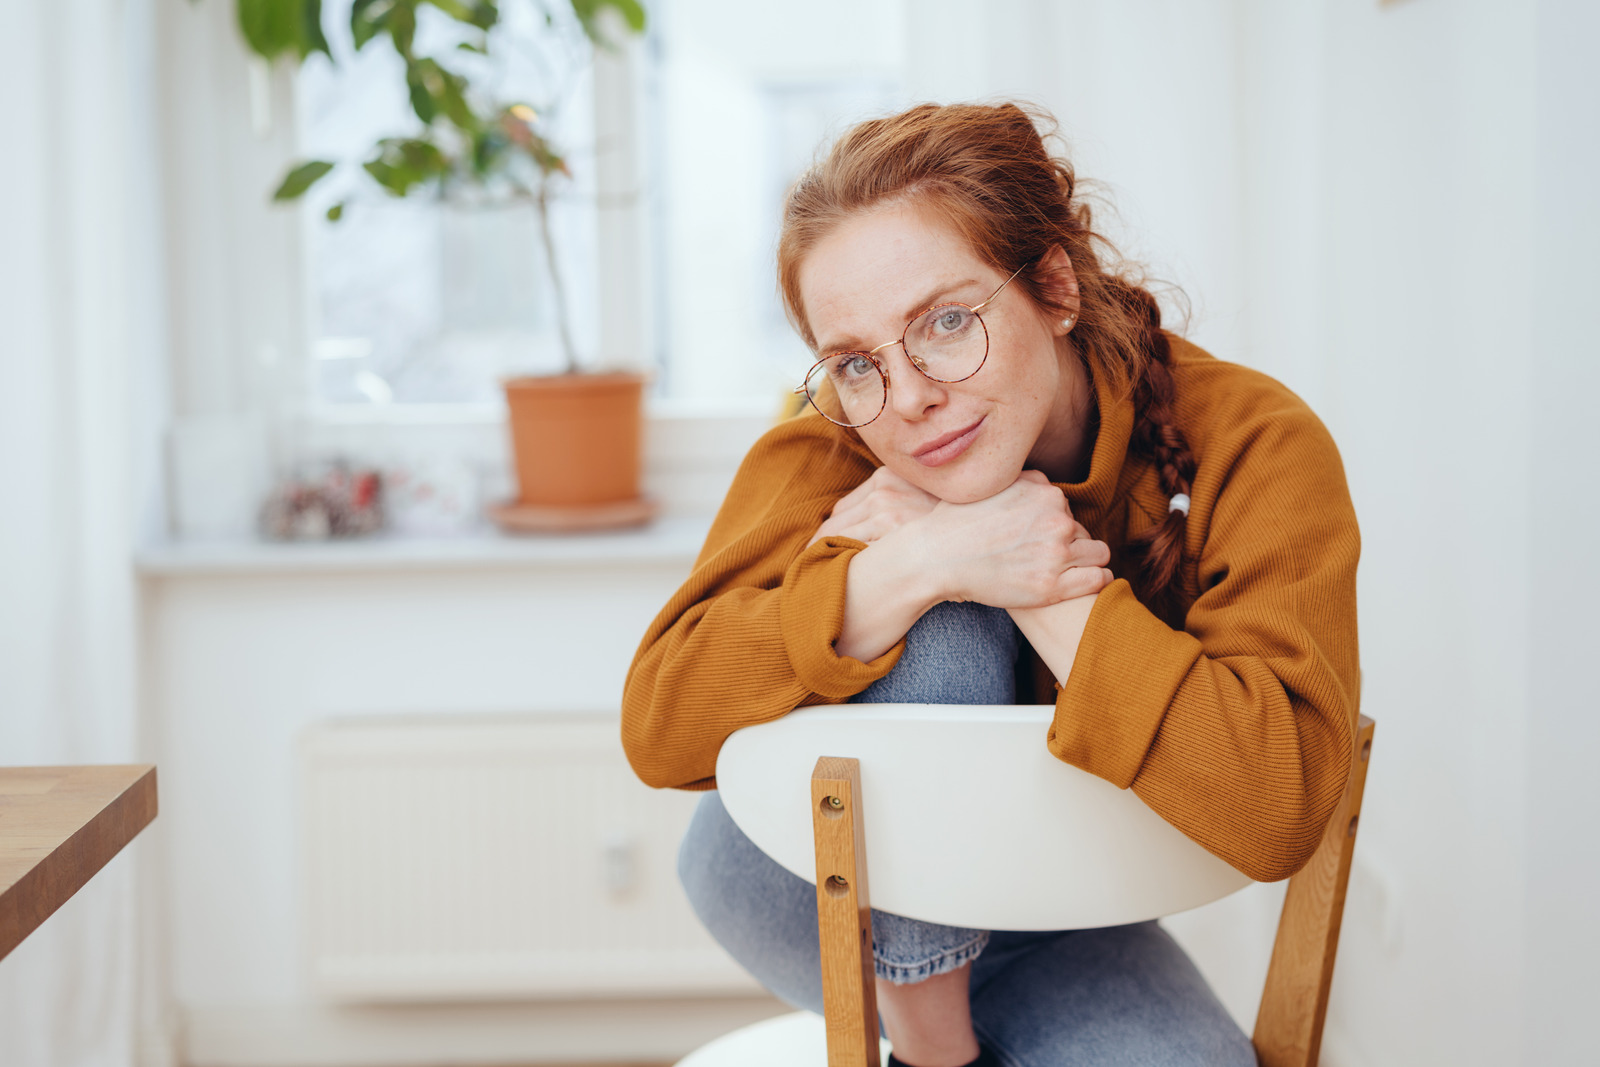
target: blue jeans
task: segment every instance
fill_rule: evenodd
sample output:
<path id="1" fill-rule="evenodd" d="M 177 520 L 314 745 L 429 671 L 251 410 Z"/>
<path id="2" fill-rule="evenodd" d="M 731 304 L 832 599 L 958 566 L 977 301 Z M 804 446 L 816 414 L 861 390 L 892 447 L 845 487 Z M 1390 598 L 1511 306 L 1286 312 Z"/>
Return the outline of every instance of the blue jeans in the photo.
<path id="1" fill-rule="evenodd" d="M 873 909 L 873 942 L 877 974 L 894 983 L 916 982 L 972 962 L 971 995 L 975 1031 L 1007 1067 L 1076 1067 L 1082 1065 L 1254 1067 L 1256 1060 L 1250 1042 L 1222 1006 L 1186 954 L 1156 922 L 1081 931 L 1028 932 L 980 931 L 920 922 Z M 815 888 L 762 853 L 733 823 L 714 791 L 703 797 L 679 852 L 679 875 L 698 917 L 722 946 L 771 992 L 796 1007 L 822 1011 Z M 905 653 L 892 671 L 855 698 L 857 702 L 1001 704 L 1014 702 L 1018 634 L 1005 612 L 979 605 L 946 603 L 925 614 L 908 634 Z"/>

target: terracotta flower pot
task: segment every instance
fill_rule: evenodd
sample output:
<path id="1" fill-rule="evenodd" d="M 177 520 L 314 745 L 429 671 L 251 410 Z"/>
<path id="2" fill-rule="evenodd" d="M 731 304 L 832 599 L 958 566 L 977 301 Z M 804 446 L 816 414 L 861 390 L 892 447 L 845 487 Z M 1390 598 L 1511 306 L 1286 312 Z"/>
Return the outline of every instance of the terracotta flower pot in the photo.
<path id="1" fill-rule="evenodd" d="M 607 373 L 515 378 L 504 382 L 519 490 L 517 509 L 559 509 L 579 517 L 586 512 L 600 513 L 640 502 L 643 375 L 635 373 Z"/>

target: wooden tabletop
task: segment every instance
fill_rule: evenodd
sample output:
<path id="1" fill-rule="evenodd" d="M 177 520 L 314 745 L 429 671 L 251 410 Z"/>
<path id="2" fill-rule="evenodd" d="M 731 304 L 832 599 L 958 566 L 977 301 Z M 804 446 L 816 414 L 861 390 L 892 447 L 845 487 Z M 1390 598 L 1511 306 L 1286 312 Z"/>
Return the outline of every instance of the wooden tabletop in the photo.
<path id="1" fill-rule="evenodd" d="M 100 765 L 49 767 L 0 767 L 0 960 L 75 893 L 155 817 L 157 810 L 156 768 L 150 765 Z"/>

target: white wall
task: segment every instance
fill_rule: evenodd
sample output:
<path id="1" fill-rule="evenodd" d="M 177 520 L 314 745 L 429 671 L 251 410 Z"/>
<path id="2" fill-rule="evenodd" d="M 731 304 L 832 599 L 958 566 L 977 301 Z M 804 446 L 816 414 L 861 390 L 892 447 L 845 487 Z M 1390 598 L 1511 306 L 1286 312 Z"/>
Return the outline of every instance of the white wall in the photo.
<path id="1" fill-rule="evenodd" d="M 1596 396 L 1600 396 L 1600 354 L 1590 314 L 1600 290 L 1600 261 L 1595 252 L 1600 226 L 1594 179 L 1600 168 L 1600 66 L 1594 62 L 1593 43 L 1600 38 L 1600 5 L 1545 2 L 1539 8 L 1535 53 L 1537 108 L 1534 127 L 1533 245 L 1528 274 L 1533 293 L 1527 321 L 1532 353 L 1528 371 L 1531 419 L 1530 461 L 1520 501 L 1529 525 L 1529 584 L 1526 590 L 1529 657 L 1525 877 L 1527 881 L 1524 968 L 1525 1063 L 1576 1063 L 1596 1060 L 1596 1039 L 1586 1021 L 1600 997 L 1600 972 L 1594 965 L 1600 932 L 1594 892 L 1600 884 L 1600 833 L 1595 833 L 1593 753 L 1600 752 L 1600 716 L 1590 666 L 1600 641 L 1594 594 L 1600 587 L 1600 560 L 1592 550 L 1600 524 L 1600 496 L 1590 491 Z"/>
<path id="2" fill-rule="evenodd" d="M 319 993 L 310 977 L 307 890 L 297 747 L 309 728 L 326 720 L 425 715 L 453 723 L 513 713 L 614 716 L 637 637 L 687 573 L 706 523 L 680 520 L 643 533 L 553 542 L 408 544 L 169 549 L 146 556 L 144 633 L 150 702 L 157 719 L 163 814 L 152 833 L 165 858 L 171 993 L 182 1030 L 182 1061 L 206 1067 L 324 1067 L 328 1065 L 607 1061 L 659 1063 L 780 1007 L 761 992 L 711 997 L 664 988 L 649 997 L 507 999 L 503 1003 L 341 1004 Z M 582 893 L 592 852 L 560 853 L 561 832 L 553 823 L 530 850 L 570 869 L 562 892 Z M 640 841 L 642 878 L 671 882 L 673 840 Z"/>
<path id="3" fill-rule="evenodd" d="M 1255 152 L 1299 160 L 1314 188 L 1314 217 L 1262 187 L 1250 221 L 1258 234 L 1271 234 L 1285 214 L 1298 218 L 1315 267 L 1306 273 L 1277 271 L 1270 257 L 1256 261 L 1251 300 L 1306 309 L 1312 323 L 1289 361 L 1340 443 L 1365 540 L 1360 582 L 1365 711 L 1379 723 L 1330 1023 L 1330 1042 L 1343 1064 L 1506 1063 L 1521 1059 L 1524 754 L 1527 737 L 1527 589 L 1532 543 L 1524 515 L 1531 429 L 1527 282 L 1513 266 L 1530 258 L 1534 26 L 1530 10 L 1503 2 L 1389 5 L 1327 4 L 1298 52 L 1268 37 L 1263 57 L 1304 63 L 1319 72 L 1300 97 L 1299 119 L 1321 127 L 1311 144 L 1275 153 L 1286 118 L 1280 104 L 1253 127 Z M 1290 329 L 1280 320 L 1262 327 L 1263 350 Z M 1276 96 L 1270 82 L 1252 100 Z"/>
<path id="4" fill-rule="evenodd" d="M 1365 539 L 1360 586 L 1365 711 L 1379 723 L 1327 1037 L 1326 1063 L 1345 1065 L 1578 1062 L 1596 1049 L 1571 1023 L 1596 997 L 1596 980 L 1583 962 L 1600 943 L 1588 898 L 1600 878 L 1588 784 L 1595 704 L 1577 672 L 1593 642 L 1595 496 L 1583 476 L 1597 375 L 1583 312 L 1600 289 L 1592 247 L 1600 231 L 1591 191 L 1597 163 L 1594 5 L 1503 0 L 1346 0 L 1101 3 L 1000 0 L 975 21 L 985 61 L 955 75 L 930 64 L 912 91 L 940 98 L 1026 94 L 1052 107 L 1068 133 L 1080 175 L 1103 180 L 1121 213 L 1121 243 L 1185 289 L 1196 307 L 1190 335 L 1218 355 L 1267 370 L 1307 397 L 1339 441 Z M 1172 922 L 1231 1006 L 1248 1024 L 1259 991 L 1276 894 L 1265 889 Z M 972 19 L 964 4 L 937 0 L 928 13 Z M 1544 550 L 1557 529 L 1574 542 Z"/>

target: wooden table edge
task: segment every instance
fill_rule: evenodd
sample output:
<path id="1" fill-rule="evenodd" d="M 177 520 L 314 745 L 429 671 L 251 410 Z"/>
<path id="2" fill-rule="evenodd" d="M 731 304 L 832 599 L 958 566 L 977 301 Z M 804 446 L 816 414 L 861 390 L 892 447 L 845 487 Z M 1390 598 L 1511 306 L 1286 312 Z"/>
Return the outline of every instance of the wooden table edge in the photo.
<path id="1" fill-rule="evenodd" d="M 65 903 L 156 817 L 158 811 L 156 766 L 152 764 L 99 765 L 99 770 L 121 765 L 137 775 L 86 822 L 8 888 L 0 892 L 0 960 L 4 959 L 12 950 Z M 63 767 L 68 772 L 87 768 Z"/>

